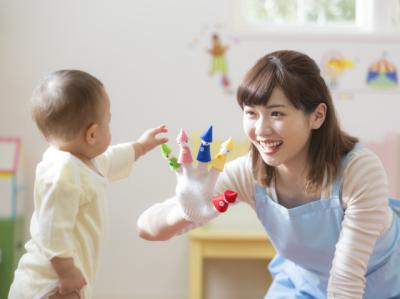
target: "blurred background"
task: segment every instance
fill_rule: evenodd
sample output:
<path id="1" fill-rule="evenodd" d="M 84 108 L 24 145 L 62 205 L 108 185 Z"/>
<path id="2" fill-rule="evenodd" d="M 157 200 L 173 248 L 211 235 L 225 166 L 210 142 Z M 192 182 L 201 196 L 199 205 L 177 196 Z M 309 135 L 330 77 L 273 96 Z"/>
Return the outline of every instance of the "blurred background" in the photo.
<path id="1" fill-rule="evenodd" d="M 113 143 L 135 140 L 146 129 L 165 122 L 169 128 L 170 145 L 177 154 L 175 139 L 181 127 L 188 132 L 195 153 L 199 134 L 213 124 L 215 144 L 232 136 L 237 143 L 233 157 L 246 153 L 247 145 L 241 126 L 241 111 L 236 103 L 235 91 L 246 71 L 263 55 L 279 49 L 298 50 L 310 55 L 319 65 L 332 93 L 341 124 L 346 131 L 357 136 L 380 155 L 388 172 L 391 196 L 400 196 L 400 91 L 398 77 L 400 62 L 400 0 L 276 0 L 207 0 L 197 1 L 161 0 L 155 1 L 133 0 L 38 0 L 34 1 L 0 0 L 0 283 L 0 299 L 5 298 L 15 265 L 29 235 L 29 223 L 33 208 L 32 190 L 36 165 L 47 146 L 30 116 L 30 95 L 40 79 L 50 72 L 60 69 L 81 69 L 93 74 L 106 85 L 111 101 Z M 135 164 L 134 172 L 128 179 L 111 185 L 108 194 L 110 211 L 108 228 L 101 268 L 96 286 L 95 299 L 183 299 L 189 297 L 189 238 L 185 234 L 166 242 L 148 242 L 137 238 L 135 221 L 144 209 L 174 194 L 175 176 L 168 168 L 159 151 L 155 150 Z M 208 259 L 204 265 L 204 298 L 262 298 L 268 286 L 267 261 L 262 259 Z M 208 225 L 208 229 L 247 232 L 262 231 L 254 212 L 244 205 L 239 205 Z"/>

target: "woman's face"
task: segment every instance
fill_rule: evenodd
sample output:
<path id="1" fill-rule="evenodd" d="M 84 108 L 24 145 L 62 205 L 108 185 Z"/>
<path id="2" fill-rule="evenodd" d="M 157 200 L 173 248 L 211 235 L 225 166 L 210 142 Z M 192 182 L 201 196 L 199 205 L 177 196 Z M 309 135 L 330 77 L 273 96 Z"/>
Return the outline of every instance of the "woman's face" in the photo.
<path id="1" fill-rule="evenodd" d="M 243 111 L 243 124 L 244 130 L 249 139 L 259 152 L 264 162 L 273 167 L 293 167 L 304 166 L 306 162 L 309 143 L 310 138 L 313 127 L 312 118 L 312 114 L 307 115 L 301 110 L 295 108 L 279 88 L 275 88 L 272 93 L 267 105 L 244 106 Z"/>

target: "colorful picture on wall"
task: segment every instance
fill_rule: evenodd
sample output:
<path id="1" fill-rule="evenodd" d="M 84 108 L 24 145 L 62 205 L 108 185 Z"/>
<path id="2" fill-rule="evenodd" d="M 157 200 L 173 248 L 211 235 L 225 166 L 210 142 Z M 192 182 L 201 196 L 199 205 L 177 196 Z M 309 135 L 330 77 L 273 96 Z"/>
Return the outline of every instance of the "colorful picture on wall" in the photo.
<path id="1" fill-rule="evenodd" d="M 338 88 L 340 79 L 344 72 L 350 69 L 354 68 L 355 65 L 353 61 L 349 59 L 344 57 L 340 52 L 336 51 L 330 51 L 325 54 L 322 59 L 321 67 L 323 75 L 329 87 L 333 90 Z"/>
<path id="2" fill-rule="evenodd" d="M 18 137 L 10 137 L 0 136 L 0 193 L 2 198 L 0 201 L 0 218 L 15 218 L 17 214 L 21 214 L 22 208 L 22 200 L 17 200 L 22 188 L 18 181 L 21 177 L 20 165 L 21 145 L 21 139 Z"/>
<path id="3" fill-rule="evenodd" d="M 200 48 L 207 53 L 210 59 L 208 71 L 208 75 L 212 78 L 216 78 L 217 82 L 225 93 L 232 94 L 234 89 L 232 85 L 232 80 L 229 75 L 229 66 L 227 54 L 229 50 L 231 50 L 233 45 L 238 43 L 238 39 L 231 36 L 229 34 L 222 23 L 217 23 L 211 26 L 209 25 L 203 25 L 199 33 L 189 44 L 189 48 L 193 49 Z"/>
<path id="4" fill-rule="evenodd" d="M 4 137 L 0 136 L 0 176 L 2 175 L 7 176 L 15 174 L 17 170 L 18 166 L 20 152 L 21 140 L 17 137 Z"/>
<path id="5" fill-rule="evenodd" d="M 216 33 L 213 33 L 211 39 L 211 47 L 208 51 L 211 57 L 211 61 L 209 73 L 212 76 L 217 75 L 220 79 L 220 83 L 224 90 L 228 92 L 230 91 L 230 81 L 228 77 L 228 67 L 227 60 L 225 54 L 228 49 L 228 46 L 224 45 L 221 40 L 220 36 Z"/>
<path id="6" fill-rule="evenodd" d="M 366 82 L 369 86 L 377 88 L 390 88 L 394 87 L 398 85 L 398 77 L 396 67 L 390 62 L 388 60 L 385 56 L 371 64 L 368 70 L 367 75 Z"/>

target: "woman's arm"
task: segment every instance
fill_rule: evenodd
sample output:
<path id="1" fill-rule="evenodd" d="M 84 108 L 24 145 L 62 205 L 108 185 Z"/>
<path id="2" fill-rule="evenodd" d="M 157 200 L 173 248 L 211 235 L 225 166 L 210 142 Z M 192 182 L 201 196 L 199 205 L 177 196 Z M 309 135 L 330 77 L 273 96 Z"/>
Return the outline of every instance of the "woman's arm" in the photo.
<path id="1" fill-rule="evenodd" d="M 361 149 L 355 153 L 344 172 L 343 177 L 342 199 L 345 207 L 345 215 L 342 224 L 342 229 L 339 240 L 337 244 L 328 286 L 328 298 L 344 298 L 348 299 L 357 298 L 362 298 L 365 286 L 365 274 L 367 270 L 368 261 L 373 251 L 374 245 L 378 237 L 390 227 L 392 220 L 392 213 L 388 205 L 388 187 L 386 174 L 382 165 L 377 156 L 367 149 Z"/>
<path id="2" fill-rule="evenodd" d="M 215 212 L 209 217 L 203 217 L 196 221 L 190 221 L 187 216 L 182 207 L 182 201 L 177 200 L 177 196 L 160 203 L 155 204 L 143 212 L 140 216 L 137 223 L 138 233 L 141 238 L 148 240 L 167 240 L 176 235 L 184 233 L 192 229 L 203 225 L 219 214 Z M 227 189 L 231 189 L 238 192 L 238 198 L 242 201 L 249 203 L 254 207 L 254 185 L 251 172 L 248 166 L 248 161 L 247 157 L 241 157 L 229 163 L 227 163 L 223 172 L 218 178 L 213 195 L 220 194 Z M 191 181 L 196 180 L 193 184 L 197 186 L 204 180 L 198 180 L 192 177 Z M 194 209 L 202 209 L 200 205 Z M 189 181 L 189 186 L 193 183 Z M 203 199 L 199 198 L 200 203 Z M 211 197 L 207 200 L 211 201 Z"/>
<path id="3" fill-rule="evenodd" d="M 200 223 L 196 224 L 190 221 L 185 219 L 184 214 L 176 198 L 171 198 L 161 203 L 157 203 L 146 210 L 141 214 L 137 222 L 138 233 L 141 238 L 151 241 L 156 241 L 167 240 L 176 235 L 178 235 L 196 227 L 200 226 L 205 223 Z"/>

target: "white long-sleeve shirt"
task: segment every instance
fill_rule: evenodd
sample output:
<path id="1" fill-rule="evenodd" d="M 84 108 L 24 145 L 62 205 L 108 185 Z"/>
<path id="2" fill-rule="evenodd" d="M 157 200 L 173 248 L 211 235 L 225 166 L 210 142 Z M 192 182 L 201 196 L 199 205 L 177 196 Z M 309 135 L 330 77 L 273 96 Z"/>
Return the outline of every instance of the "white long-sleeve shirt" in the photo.
<path id="1" fill-rule="evenodd" d="M 365 285 L 365 276 L 369 258 L 373 250 L 376 239 L 391 226 L 393 213 L 388 204 L 388 190 L 386 173 L 378 157 L 372 152 L 365 148 L 360 148 L 354 151 L 342 175 L 342 200 L 344 212 L 344 217 L 341 234 L 336 246 L 336 250 L 330 274 L 327 298 L 361 299 L 363 294 Z M 240 202 L 245 202 L 255 209 L 255 182 L 251 169 L 251 159 L 247 156 L 243 156 L 227 164 L 216 185 L 215 194 L 220 194 L 226 189 L 232 189 L 238 192 Z M 151 233 L 159 232 L 170 223 L 174 222 L 173 218 L 180 217 L 180 210 L 178 202 L 174 197 L 162 203 L 158 203 L 144 212 L 138 220 L 139 229 Z M 176 233 L 181 233 L 202 224 L 182 224 Z M 323 190 L 322 196 L 330 195 L 331 190 Z M 267 191 L 271 194 L 276 194 L 271 186 Z M 166 240 L 161 233 L 158 238 Z"/>

